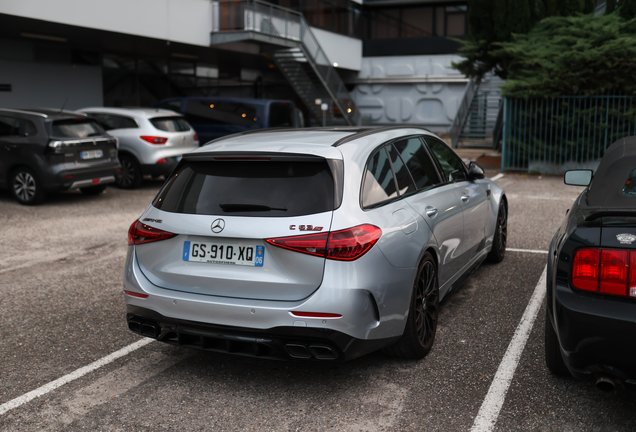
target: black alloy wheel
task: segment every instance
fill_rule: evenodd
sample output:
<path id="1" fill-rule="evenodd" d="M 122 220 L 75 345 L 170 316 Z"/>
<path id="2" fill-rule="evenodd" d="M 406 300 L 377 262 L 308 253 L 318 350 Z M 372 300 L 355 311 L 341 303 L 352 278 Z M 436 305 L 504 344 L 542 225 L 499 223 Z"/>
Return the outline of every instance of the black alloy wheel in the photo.
<path id="1" fill-rule="evenodd" d="M 43 193 L 41 185 L 33 171 L 25 167 L 22 167 L 15 170 L 12 174 L 10 183 L 11 185 L 11 192 L 20 204 L 29 205 L 33 205 L 39 203 L 43 198 Z"/>
<path id="2" fill-rule="evenodd" d="M 143 176 L 139 164 L 135 158 L 128 155 L 120 156 L 121 174 L 116 180 L 118 186 L 125 189 L 131 189 L 138 188 L 142 184 Z"/>
<path id="3" fill-rule="evenodd" d="M 504 198 L 502 198 L 499 207 L 493 242 L 493 246 L 488 256 L 489 261 L 497 263 L 504 260 L 507 242 L 507 206 Z"/>
<path id="4" fill-rule="evenodd" d="M 420 359 L 427 355 L 432 347 L 435 338 L 439 314 L 439 290 L 436 266 L 431 255 L 427 251 L 419 267 L 417 276 L 414 283 L 408 318 L 403 336 L 396 344 L 385 349 L 385 353 L 411 359 Z"/>

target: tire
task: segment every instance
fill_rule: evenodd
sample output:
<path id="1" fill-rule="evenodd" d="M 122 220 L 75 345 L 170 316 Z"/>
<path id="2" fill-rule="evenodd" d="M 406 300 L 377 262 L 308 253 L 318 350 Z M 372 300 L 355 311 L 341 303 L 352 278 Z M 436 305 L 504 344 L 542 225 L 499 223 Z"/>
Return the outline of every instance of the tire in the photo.
<path id="1" fill-rule="evenodd" d="M 439 290 L 436 266 L 431 254 L 427 252 L 420 264 L 413 288 L 406 327 L 401 339 L 393 345 L 384 349 L 386 354 L 409 359 L 420 359 L 426 356 L 431 349 L 435 338 L 439 313 Z"/>
<path id="2" fill-rule="evenodd" d="M 10 180 L 10 189 L 13 195 L 20 204 L 27 205 L 34 205 L 39 203 L 43 200 L 44 196 L 41 184 L 34 172 L 30 169 L 25 167 L 20 167 L 12 172 Z"/>
<path id="3" fill-rule="evenodd" d="M 502 198 L 499 206 L 492 248 L 488 255 L 488 260 L 491 262 L 498 263 L 503 261 L 505 255 L 507 240 L 507 206 L 504 198 Z"/>
<path id="4" fill-rule="evenodd" d="M 119 158 L 121 166 L 122 166 L 121 175 L 117 177 L 116 182 L 117 186 L 126 189 L 134 189 L 140 187 L 143 179 L 143 175 L 138 161 L 133 157 L 129 155 L 124 155 Z"/>
<path id="5" fill-rule="evenodd" d="M 84 194 L 89 196 L 93 196 L 98 195 L 105 191 L 106 187 L 106 185 L 98 185 L 100 186 L 95 186 L 80 188 L 80 191 Z"/>
<path id="6" fill-rule="evenodd" d="M 546 314 L 544 328 L 545 326 L 545 359 L 548 370 L 555 376 L 569 376 L 570 374 L 561 354 L 560 346 L 557 335 L 551 321 L 546 308 Z"/>

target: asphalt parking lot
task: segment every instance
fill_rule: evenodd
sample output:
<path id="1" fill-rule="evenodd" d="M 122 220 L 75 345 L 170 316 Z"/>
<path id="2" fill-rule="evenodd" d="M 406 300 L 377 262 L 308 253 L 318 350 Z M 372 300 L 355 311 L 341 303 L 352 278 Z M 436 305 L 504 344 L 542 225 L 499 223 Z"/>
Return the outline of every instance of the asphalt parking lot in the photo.
<path id="1" fill-rule="evenodd" d="M 325 364 L 281 362 L 235 357 L 175 347 L 155 342 L 131 346 L 142 339 L 126 329 L 121 279 L 129 225 L 143 212 L 161 185 L 161 181 L 147 181 L 140 190 L 128 191 L 111 188 L 98 197 L 88 197 L 78 193 L 58 194 L 39 207 L 23 207 L 14 202 L 7 191 L 0 192 L 0 431 L 58 430 L 129 431 L 135 430 L 266 431 L 418 431 L 519 430 L 542 431 L 636 431 L 635 395 L 600 392 L 593 384 L 550 376 L 543 363 L 543 324 L 545 305 L 540 282 L 549 241 L 581 189 L 564 185 L 561 178 L 507 174 L 496 182 L 506 190 L 509 201 L 509 250 L 502 264 L 483 264 L 463 286 L 443 302 L 436 341 L 430 355 L 418 362 L 389 358 L 378 352 L 347 363 Z M 533 301 L 540 301 L 534 315 L 523 316 Z M 527 340 L 519 336 L 525 321 Z"/>

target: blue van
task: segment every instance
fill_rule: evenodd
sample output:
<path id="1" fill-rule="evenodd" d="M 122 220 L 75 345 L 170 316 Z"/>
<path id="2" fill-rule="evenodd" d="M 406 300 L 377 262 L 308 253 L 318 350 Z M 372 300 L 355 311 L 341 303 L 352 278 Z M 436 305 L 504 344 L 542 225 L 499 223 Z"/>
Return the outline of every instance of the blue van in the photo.
<path id="1" fill-rule="evenodd" d="M 277 127 L 286 127 L 290 128 L 303 127 L 302 115 L 293 102 L 284 100 L 272 100 L 200 97 L 179 97 L 162 100 L 154 107 L 172 110 L 183 115 L 192 126 L 198 135 L 201 145 L 219 137 L 248 130 Z"/>

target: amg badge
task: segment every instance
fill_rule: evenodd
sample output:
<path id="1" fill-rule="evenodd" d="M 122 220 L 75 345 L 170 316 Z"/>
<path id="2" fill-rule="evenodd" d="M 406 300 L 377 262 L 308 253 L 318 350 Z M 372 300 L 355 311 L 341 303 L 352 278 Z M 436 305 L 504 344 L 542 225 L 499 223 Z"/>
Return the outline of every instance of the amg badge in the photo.
<path id="1" fill-rule="evenodd" d="M 618 234 L 616 237 L 618 241 L 622 244 L 627 244 L 631 245 L 635 240 L 636 242 L 636 236 L 631 234 L 623 233 L 625 234 Z"/>
<path id="2" fill-rule="evenodd" d="M 313 225 L 299 225 L 298 228 L 299 231 L 322 231 L 323 227 L 319 227 L 319 226 L 314 227 Z M 291 230 L 296 230 L 296 225 L 290 225 L 289 228 Z"/>

